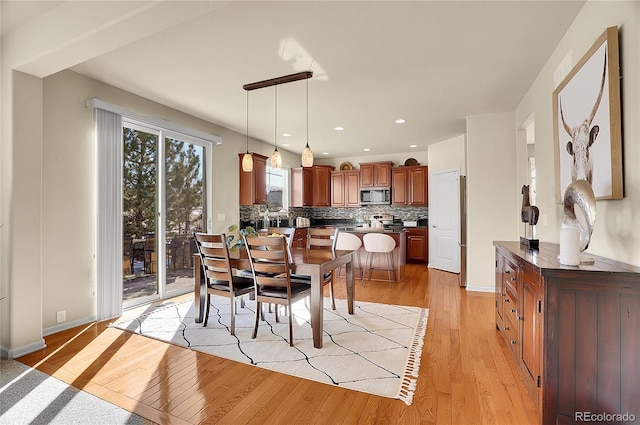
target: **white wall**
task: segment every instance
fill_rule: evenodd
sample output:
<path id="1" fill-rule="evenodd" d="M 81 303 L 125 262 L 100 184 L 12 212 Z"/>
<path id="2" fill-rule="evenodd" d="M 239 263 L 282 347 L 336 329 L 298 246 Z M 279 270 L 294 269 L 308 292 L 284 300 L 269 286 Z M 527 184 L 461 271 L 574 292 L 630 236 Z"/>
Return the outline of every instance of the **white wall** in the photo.
<path id="1" fill-rule="evenodd" d="M 2 349 L 20 348 L 18 354 L 44 347 L 41 330 L 42 316 L 42 279 L 41 258 L 43 254 L 41 246 L 42 230 L 41 212 L 42 178 L 41 170 L 43 125 L 41 113 L 43 104 L 42 91 L 42 80 L 16 71 L 9 71 L 9 89 L 3 92 L 11 101 L 11 114 L 8 121 L 3 121 L 3 127 L 7 125 L 9 132 L 6 139 L 3 133 L 3 151 L 8 157 L 2 159 L 3 165 L 3 202 L 10 199 L 10 203 L 3 205 L 3 218 L 2 223 L 7 225 L 3 235 L 7 245 L 3 246 L 3 252 L 11 253 L 3 258 L 3 292 L 10 296 L 3 301 L 2 320 L 3 324 Z M 15 182 L 20 182 L 20 190 L 15 189 Z M 12 141 L 10 148 L 5 141 Z M 10 285 L 12 281 L 20 284 Z"/>
<path id="2" fill-rule="evenodd" d="M 502 113 L 471 116 L 467 118 L 467 158 L 468 162 L 467 175 L 467 247 L 468 269 L 467 290 L 493 290 L 495 277 L 494 270 L 495 255 L 494 240 L 514 240 L 518 238 L 517 227 L 520 216 L 514 200 L 519 193 L 515 177 L 516 173 L 516 163 L 514 113 Z"/>
<path id="3" fill-rule="evenodd" d="M 428 145 L 428 156 L 430 160 L 429 165 L 429 173 L 431 174 L 435 172 L 459 168 L 460 170 L 460 175 L 466 175 L 466 137 L 464 134 L 438 143 Z"/>
<path id="4" fill-rule="evenodd" d="M 636 231 L 640 218 L 640 135 L 640 37 L 640 1 L 588 1 L 583 8 L 563 38 L 515 111 L 517 125 L 522 124 L 531 113 L 535 114 L 537 185 L 537 203 L 542 217 L 547 216 L 547 225 L 540 219 L 538 227 L 538 237 L 541 241 L 558 242 L 563 212 L 562 205 L 555 202 L 555 179 L 552 95 L 554 88 L 554 71 L 565 57 L 570 53 L 574 66 L 608 26 L 619 26 L 622 108 L 624 189 L 625 197 L 621 200 L 597 201 L 596 223 L 588 252 L 640 266 L 640 233 Z"/>
<path id="5" fill-rule="evenodd" d="M 162 118 L 174 123 L 222 137 L 222 145 L 213 148 L 213 186 L 209 195 L 213 198 L 212 232 L 224 231 L 232 224 L 237 224 L 239 217 L 238 194 L 238 153 L 245 151 L 245 136 L 70 71 L 63 71 L 44 79 L 44 138 L 42 168 L 43 185 L 42 214 L 43 228 L 42 237 L 43 299 L 42 312 L 43 316 L 42 325 L 45 330 L 56 325 L 56 311 L 67 310 L 67 322 L 86 321 L 96 315 L 95 289 L 94 224 L 95 170 L 92 110 L 84 107 L 86 100 L 95 97 L 141 115 Z M 273 150 L 272 146 L 252 140 L 249 149 L 269 156 Z M 285 164 L 294 164 L 300 160 L 298 156 L 281 150 Z M 218 214 L 225 214 L 225 221 L 217 221 Z"/>

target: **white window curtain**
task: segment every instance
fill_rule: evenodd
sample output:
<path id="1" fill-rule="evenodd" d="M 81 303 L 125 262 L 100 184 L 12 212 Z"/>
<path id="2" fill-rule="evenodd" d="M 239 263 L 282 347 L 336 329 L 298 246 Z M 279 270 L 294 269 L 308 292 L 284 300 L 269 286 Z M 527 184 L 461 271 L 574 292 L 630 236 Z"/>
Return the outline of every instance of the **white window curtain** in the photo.
<path id="1" fill-rule="evenodd" d="M 96 189 L 96 244 L 95 251 L 96 255 L 97 285 L 97 321 L 104 320 L 122 315 L 122 296 L 123 290 L 122 267 L 122 198 L 121 194 L 122 176 L 122 119 L 121 115 L 94 107 L 95 138 L 97 162 Z"/>

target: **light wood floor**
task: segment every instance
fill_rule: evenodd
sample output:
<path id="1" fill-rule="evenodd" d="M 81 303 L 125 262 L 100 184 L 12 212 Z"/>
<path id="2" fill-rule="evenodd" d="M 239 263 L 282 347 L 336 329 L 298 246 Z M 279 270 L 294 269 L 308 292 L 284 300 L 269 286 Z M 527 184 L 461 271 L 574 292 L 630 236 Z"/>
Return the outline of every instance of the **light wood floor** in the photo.
<path id="1" fill-rule="evenodd" d="M 428 269 L 424 266 L 407 266 L 406 279 L 390 288 L 387 282 L 366 281 L 356 289 L 356 300 L 428 307 L 430 311 L 417 388 L 411 407 L 401 401 L 338 388 L 268 371 L 171 345 L 108 327 L 104 322 L 72 329 L 46 338 L 47 349 L 17 359 L 70 384 L 160 424 L 190 424 L 209 423 L 232 424 L 449 424 L 533 424 L 538 422 L 534 404 L 517 372 L 514 360 L 495 328 L 493 294 L 467 292 L 458 286 L 457 275 Z M 343 298 L 342 285 L 336 284 L 337 296 Z"/>

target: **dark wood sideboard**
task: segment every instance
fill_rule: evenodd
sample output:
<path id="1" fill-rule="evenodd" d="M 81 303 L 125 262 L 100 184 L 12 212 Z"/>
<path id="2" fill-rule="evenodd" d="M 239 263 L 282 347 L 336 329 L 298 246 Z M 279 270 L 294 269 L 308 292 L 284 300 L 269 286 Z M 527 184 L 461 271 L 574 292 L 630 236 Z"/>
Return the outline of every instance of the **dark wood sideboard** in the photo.
<path id="1" fill-rule="evenodd" d="M 595 260 L 593 265 L 563 266 L 558 261 L 559 248 L 557 244 L 541 242 L 539 250 L 529 250 L 517 241 L 495 241 L 496 251 L 496 326 L 510 348 L 520 372 L 539 409 L 541 424 L 612 423 L 640 423 L 640 268 L 598 256 L 585 254 Z"/>

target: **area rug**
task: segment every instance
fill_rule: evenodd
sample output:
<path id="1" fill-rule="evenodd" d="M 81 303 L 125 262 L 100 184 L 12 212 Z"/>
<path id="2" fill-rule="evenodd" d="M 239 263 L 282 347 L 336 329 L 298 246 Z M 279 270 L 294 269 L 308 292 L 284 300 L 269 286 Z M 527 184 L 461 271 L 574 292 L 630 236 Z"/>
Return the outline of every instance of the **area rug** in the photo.
<path id="1" fill-rule="evenodd" d="M 84 391 L 79 390 L 38 370 L 13 360 L 0 360 L 0 424 L 26 425 L 143 425 L 152 423 L 137 415 L 112 404 Z"/>
<path id="2" fill-rule="evenodd" d="M 323 348 L 317 349 L 313 347 L 312 333 L 309 319 L 310 313 L 305 300 L 294 304 L 294 346 L 290 347 L 288 341 L 288 317 L 281 313 L 279 322 L 275 322 L 275 314 L 265 312 L 265 321 L 260 322 L 257 339 L 251 339 L 254 321 L 255 302 L 247 300 L 245 308 L 236 308 L 236 336 L 231 336 L 229 329 L 229 299 L 212 295 L 208 326 L 196 323 L 192 299 L 179 303 L 162 304 L 154 310 L 132 320 L 117 321 L 111 326 L 228 359 L 295 376 L 372 394 L 401 400 L 410 406 L 416 385 L 429 309 L 357 301 L 354 315 L 348 315 L 346 301 L 336 299 L 336 310 L 331 309 L 329 300 L 325 298 Z"/>

